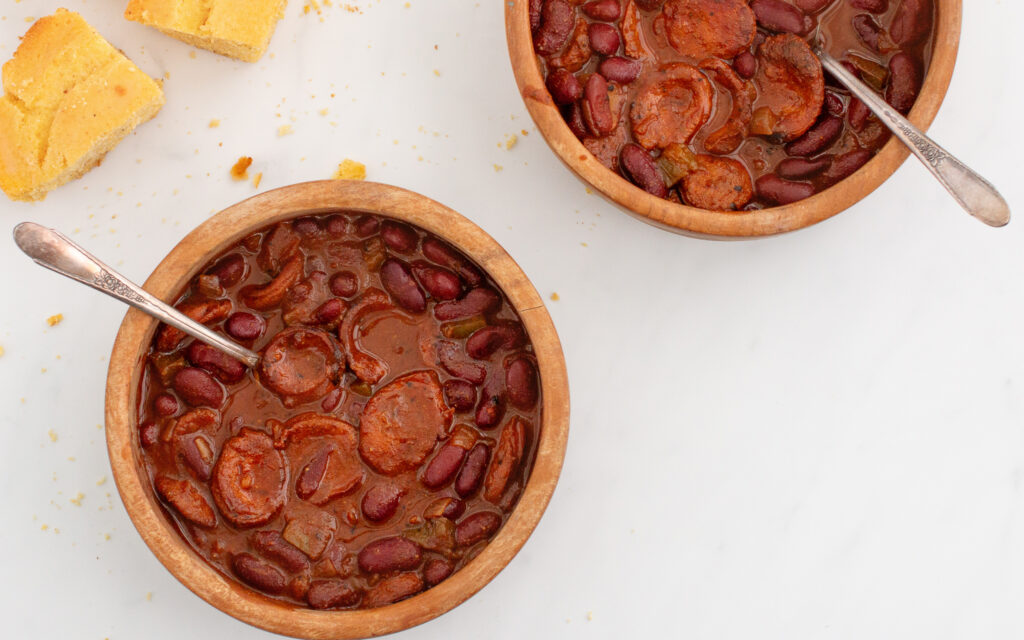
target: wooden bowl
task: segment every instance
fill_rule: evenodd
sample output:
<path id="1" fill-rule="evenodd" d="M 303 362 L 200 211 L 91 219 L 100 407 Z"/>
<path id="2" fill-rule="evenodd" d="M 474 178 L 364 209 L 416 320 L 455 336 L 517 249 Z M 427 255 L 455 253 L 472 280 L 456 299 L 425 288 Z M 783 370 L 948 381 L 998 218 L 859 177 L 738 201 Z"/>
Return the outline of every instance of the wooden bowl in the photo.
<path id="1" fill-rule="evenodd" d="M 137 397 L 144 358 L 159 322 L 135 309 L 129 310 L 120 328 L 111 354 L 106 393 L 106 430 L 109 456 L 118 490 L 134 525 L 155 555 L 185 586 L 217 608 L 245 622 L 267 630 L 296 637 L 323 639 L 362 638 L 395 632 L 425 622 L 453 608 L 481 589 L 512 559 L 535 528 L 554 490 L 564 457 L 568 431 L 569 401 L 566 369 L 559 339 L 541 298 L 517 264 L 489 235 L 458 213 L 426 197 L 394 187 L 366 182 L 322 181 L 289 186 L 252 197 L 213 216 L 185 237 L 157 267 L 143 286 L 165 302 L 173 299 L 211 258 L 259 228 L 301 215 L 343 209 L 378 213 L 415 224 L 458 247 L 491 275 L 517 310 L 535 348 L 541 380 L 543 404 L 540 432 L 534 467 L 517 505 L 501 530 L 475 559 L 437 586 L 404 601 L 374 609 L 345 611 L 316 611 L 270 599 L 219 573 L 191 549 L 162 511 L 143 466 L 137 433 Z"/>
<path id="2" fill-rule="evenodd" d="M 712 239 L 742 239 L 786 233 L 818 223 L 848 208 L 869 194 L 890 177 L 909 155 L 909 150 L 893 137 L 872 160 L 851 176 L 814 196 L 792 204 L 747 212 L 715 212 L 679 204 L 651 195 L 601 164 L 572 133 L 549 94 L 534 50 L 529 20 L 529 0 L 506 0 L 505 7 L 507 40 L 514 74 L 525 104 L 539 130 L 557 156 L 583 181 L 628 213 L 650 224 L 681 234 Z M 909 116 L 909 120 L 924 131 L 931 124 L 939 109 L 950 83 L 959 45 L 961 18 L 961 0 L 937 0 L 937 20 L 931 63 L 920 94 Z"/>

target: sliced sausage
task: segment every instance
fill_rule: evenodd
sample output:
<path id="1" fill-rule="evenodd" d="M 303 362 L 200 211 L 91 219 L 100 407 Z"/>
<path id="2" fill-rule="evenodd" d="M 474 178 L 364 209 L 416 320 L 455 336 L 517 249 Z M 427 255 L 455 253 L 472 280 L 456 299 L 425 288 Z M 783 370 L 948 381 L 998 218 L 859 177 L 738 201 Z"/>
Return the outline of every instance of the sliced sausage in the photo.
<path id="1" fill-rule="evenodd" d="M 749 202 L 753 195 L 753 185 L 748 171 L 740 162 L 731 158 L 724 158 L 705 154 L 697 155 L 697 168 L 684 176 L 682 183 L 684 197 L 690 205 L 704 209 L 719 211 L 733 211 L 741 209 Z"/>
<path id="2" fill-rule="evenodd" d="M 364 475 L 358 453 L 356 427 L 331 415 L 307 411 L 286 421 L 280 434 L 275 436 L 274 447 L 285 450 L 290 465 L 291 477 L 295 479 L 297 496 L 319 506 L 323 505 L 335 498 L 352 492 L 361 485 Z"/>
<path id="3" fill-rule="evenodd" d="M 752 113 L 752 105 L 757 93 L 752 83 L 741 78 L 732 67 L 721 60 L 712 58 L 700 62 L 700 68 L 710 72 L 719 86 L 729 93 L 732 103 L 731 111 L 728 119 L 720 128 L 708 134 L 704 142 L 705 149 L 712 153 L 722 155 L 733 153 L 747 136 Z"/>
<path id="4" fill-rule="evenodd" d="M 156 490 L 163 499 L 169 503 L 185 518 L 191 522 L 202 527 L 211 528 L 216 525 L 216 516 L 206 497 L 188 480 L 177 479 L 166 476 L 157 476 L 154 482 Z"/>
<path id="5" fill-rule="evenodd" d="M 709 118 L 712 106 L 712 90 L 709 80 L 695 67 L 685 63 L 673 63 L 651 73 L 645 86 L 638 92 L 630 110 L 630 119 L 635 140 L 642 146 L 648 149 L 663 148 L 674 143 L 687 144 L 696 132 Z"/>
<path id="6" fill-rule="evenodd" d="M 522 460 L 526 442 L 527 424 L 518 417 L 513 417 L 503 428 L 484 482 L 483 497 L 493 503 L 497 503 L 501 498 L 514 474 L 519 470 Z"/>
<path id="7" fill-rule="evenodd" d="M 281 397 L 283 403 L 289 407 L 321 398 L 332 390 L 342 364 L 329 334 L 319 330 L 296 327 L 279 332 L 265 349 L 259 367 L 259 377 L 263 385 Z"/>
<path id="8" fill-rule="evenodd" d="M 239 433 L 225 442 L 213 473 L 212 490 L 214 499 L 221 513 L 234 525 L 240 527 L 250 527 L 264 524 L 274 517 L 284 503 L 286 474 L 284 457 L 274 448 L 272 438 L 265 432 L 243 427 Z"/>
<path id="9" fill-rule="evenodd" d="M 667 38 L 672 47 L 681 54 L 698 59 L 709 56 L 730 59 L 751 46 L 756 33 L 755 17 L 746 0 L 666 0 L 662 10 Z"/>
<path id="10" fill-rule="evenodd" d="M 804 134 L 816 121 L 824 103 L 824 78 L 820 62 L 803 39 L 791 34 L 782 34 L 767 38 L 757 51 L 758 68 L 754 80 L 759 93 L 758 105 L 769 109 L 773 117 L 771 137 L 780 141 L 792 140 Z"/>

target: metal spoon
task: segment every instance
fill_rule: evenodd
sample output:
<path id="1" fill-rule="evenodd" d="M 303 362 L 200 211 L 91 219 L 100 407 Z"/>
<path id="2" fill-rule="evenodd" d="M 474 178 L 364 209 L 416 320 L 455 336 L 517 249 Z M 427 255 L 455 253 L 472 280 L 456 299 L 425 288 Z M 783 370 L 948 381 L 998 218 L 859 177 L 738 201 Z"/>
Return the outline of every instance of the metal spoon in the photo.
<path id="1" fill-rule="evenodd" d="M 824 67 L 855 96 L 861 100 L 922 162 L 968 213 L 990 226 L 999 227 L 1006 225 L 1010 220 L 1011 215 L 1008 205 L 993 185 L 973 171 L 929 138 L 844 67 L 838 61 L 823 50 L 820 42 L 813 42 L 812 48 Z"/>
<path id="2" fill-rule="evenodd" d="M 90 254 L 59 232 L 31 222 L 23 222 L 14 228 L 13 236 L 18 247 L 38 264 L 67 277 L 89 286 L 126 303 L 253 367 L 261 360 L 258 354 L 237 344 L 195 321 L 150 294 Z"/>

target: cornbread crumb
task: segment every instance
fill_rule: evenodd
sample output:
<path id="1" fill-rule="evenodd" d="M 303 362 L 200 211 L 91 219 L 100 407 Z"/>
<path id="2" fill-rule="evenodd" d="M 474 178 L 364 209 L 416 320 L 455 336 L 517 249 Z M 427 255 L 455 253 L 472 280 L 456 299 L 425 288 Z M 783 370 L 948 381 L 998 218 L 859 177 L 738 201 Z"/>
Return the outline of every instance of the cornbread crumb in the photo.
<path id="1" fill-rule="evenodd" d="M 324 116 L 328 115 L 328 109 L 326 108 L 324 108 L 319 110 L 319 115 Z"/>
<path id="2" fill-rule="evenodd" d="M 51 316 L 47 318 L 47 324 L 51 327 L 55 326 L 60 323 L 63 319 L 63 315 L 59 313 L 58 314 Z"/>
<path id="3" fill-rule="evenodd" d="M 49 191 L 82 175 L 99 164 L 103 157 L 137 126 L 155 116 L 165 101 L 159 85 L 110 44 L 78 14 L 60 8 L 53 15 L 39 19 L 28 30 L 11 59 L 3 65 L 3 85 L 6 92 L 0 99 L 0 188 L 13 200 L 43 200 Z"/>
<path id="4" fill-rule="evenodd" d="M 553 301 L 559 301 L 560 297 L 558 293 L 556 292 L 552 292 L 549 298 Z"/>
<path id="5" fill-rule="evenodd" d="M 496 172 L 499 172 L 503 170 L 504 167 L 501 165 L 495 164 L 493 165 L 495 173 Z"/>
<path id="6" fill-rule="evenodd" d="M 518 141 L 518 135 L 512 134 L 507 136 L 505 141 L 504 146 L 506 150 L 510 150 L 515 147 Z"/>
<path id="7" fill-rule="evenodd" d="M 237 181 L 248 180 L 248 169 L 251 165 L 253 161 L 252 157 L 241 156 L 231 168 L 230 173 L 233 179 Z"/>
<path id="8" fill-rule="evenodd" d="M 434 75 L 438 77 L 442 76 L 441 75 L 441 73 L 438 69 L 434 69 L 433 72 Z"/>
<path id="9" fill-rule="evenodd" d="M 258 188 L 262 180 L 263 174 L 262 172 L 258 172 L 253 178 L 252 183 L 254 188 Z"/>
<path id="10" fill-rule="evenodd" d="M 44 524 L 41 525 L 40 529 L 43 531 L 45 531 L 49 529 L 49 525 L 44 523 Z"/>
<path id="11" fill-rule="evenodd" d="M 146 596 L 146 600 L 148 601 L 152 601 L 153 594 L 151 593 L 153 592 L 147 592 Z"/>
<path id="12" fill-rule="evenodd" d="M 218 119 L 211 119 L 208 126 L 210 128 L 216 128 L 220 126 L 220 120 Z"/>
<path id="13" fill-rule="evenodd" d="M 339 180 L 365 180 L 366 176 L 366 168 L 364 164 L 350 159 L 345 158 L 338 166 L 333 178 Z"/>
<path id="14" fill-rule="evenodd" d="M 294 133 L 292 125 L 285 124 L 287 125 L 282 125 L 277 129 L 277 133 L 278 137 L 282 137 Z"/>
<path id="15" fill-rule="evenodd" d="M 75 498 L 69 499 L 69 502 L 78 507 L 82 507 L 82 501 L 85 497 L 83 493 L 78 492 Z"/>
<path id="16" fill-rule="evenodd" d="M 51 442 L 55 443 L 58 439 L 58 435 L 56 433 L 52 428 L 48 432 L 48 436 Z"/>
<path id="17" fill-rule="evenodd" d="M 96 482 L 96 486 L 101 486 L 105 484 L 107 480 L 107 476 L 103 476 Z"/>
<path id="18" fill-rule="evenodd" d="M 278 21 L 283 16 L 286 0 L 131 0 L 124 14 L 124 18 L 153 27 L 170 36 L 194 46 L 212 51 L 216 53 L 249 62 L 256 62 L 265 52 Z M 195 57 L 194 50 L 189 56 Z"/>
<path id="19" fill-rule="evenodd" d="M 0 347 L 0 357 L 4 356 L 5 350 L 4 348 L 1 344 Z"/>

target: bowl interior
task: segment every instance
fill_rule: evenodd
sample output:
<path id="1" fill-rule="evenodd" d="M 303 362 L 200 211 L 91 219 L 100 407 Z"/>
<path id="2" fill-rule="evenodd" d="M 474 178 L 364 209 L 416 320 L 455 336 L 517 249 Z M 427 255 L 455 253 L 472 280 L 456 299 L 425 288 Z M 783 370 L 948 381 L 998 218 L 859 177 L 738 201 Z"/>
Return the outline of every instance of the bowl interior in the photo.
<path id="1" fill-rule="evenodd" d="M 219 609 L 243 621 L 277 633 L 308 638 L 361 638 L 393 632 L 419 624 L 455 607 L 483 587 L 512 559 L 535 528 L 554 490 L 564 456 L 568 430 L 568 386 L 564 360 L 557 334 L 538 293 L 511 257 L 487 234 L 463 216 L 421 195 L 390 186 L 364 182 L 326 181 L 293 185 L 255 196 L 215 215 L 190 233 L 158 266 L 143 287 L 166 302 L 176 296 L 207 261 L 257 229 L 292 217 L 341 209 L 371 212 L 410 222 L 442 238 L 463 251 L 495 280 L 518 312 L 534 346 L 541 380 L 543 407 L 534 466 L 522 494 L 505 525 L 476 558 L 439 585 L 406 600 L 376 609 L 345 611 L 315 611 L 268 598 L 222 575 L 191 549 L 164 514 L 146 477 L 136 434 L 136 406 L 143 363 L 158 322 L 133 308 L 128 312 L 116 338 L 109 366 L 106 396 L 106 417 L 108 450 L 117 487 L 133 524 L 158 559 L 188 588 Z"/>
<path id="2" fill-rule="evenodd" d="M 895 138 L 886 143 L 873 159 L 851 176 L 809 198 L 792 204 L 748 212 L 723 212 L 709 211 L 679 204 L 651 195 L 602 165 L 571 132 L 547 90 L 533 46 L 529 20 L 529 0 L 509 0 L 505 5 L 507 38 L 512 67 L 522 97 L 537 127 L 554 152 L 576 176 L 593 187 L 604 197 L 638 219 L 667 230 L 687 235 L 712 239 L 742 239 L 786 233 L 818 223 L 848 208 L 869 194 L 890 177 L 909 155 L 909 151 Z M 937 11 L 931 61 L 922 89 L 908 119 L 922 130 L 927 130 L 938 111 L 950 83 L 959 45 L 962 0 L 936 0 Z"/>

